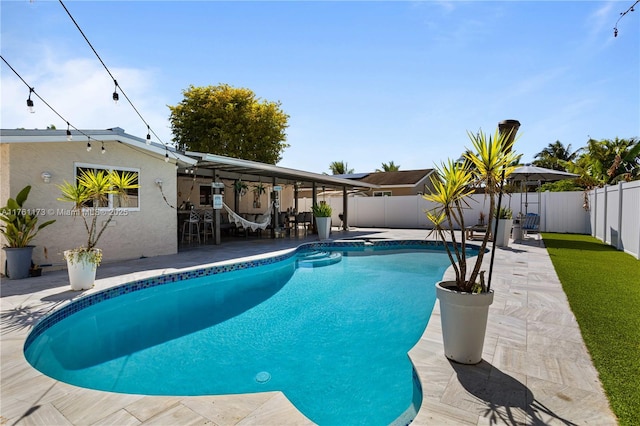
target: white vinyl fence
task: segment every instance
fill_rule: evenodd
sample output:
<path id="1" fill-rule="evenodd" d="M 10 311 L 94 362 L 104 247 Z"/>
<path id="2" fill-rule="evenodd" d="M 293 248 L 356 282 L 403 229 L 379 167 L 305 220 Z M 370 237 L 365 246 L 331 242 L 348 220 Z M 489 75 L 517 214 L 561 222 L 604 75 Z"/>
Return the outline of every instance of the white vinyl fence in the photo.
<path id="1" fill-rule="evenodd" d="M 513 194 L 503 196 L 502 205 L 511 208 L 514 214 L 523 213 L 536 213 L 541 215 L 540 230 L 544 232 L 575 233 L 590 234 L 591 230 L 588 210 L 583 209 L 584 199 L 584 192 L 570 192 L 556 193 L 547 192 L 543 193 Z M 401 228 L 411 229 L 422 228 L 431 229 L 433 224 L 426 219 L 425 211 L 433 208 L 434 204 L 426 201 L 419 195 L 413 196 L 365 197 L 352 197 L 348 198 L 348 226 L 361 227 Z M 489 200 L 482 195 L 474 195 L 469 198 L 469 205 L 464 215 L 466 225 L 478 224 L 481 211 L 487 217 L 489 213 Z M 325 201 L 333 207 L 333 225 L 337 226 L 340 222 L 337 214 L 342 213 L 342 197 L 320 197 L 319 201 Z M 310 211 L 312 199 L 303 197 L 299 202 L 299 211 Z"/>
<path id="2" fill-rule="evenodd" d="M 614 186 L 606 186 L 589 192 L 591 235 L 602 241 L 628 253 L 640 260 L 640 181 L 620 183 Z"/>
<path id="3" fill-rule="evenodd" d="M 585 193 L 580 191 L 570 192 L 518 193 L 503 196 L 502 205 L 511 208 L 514 214 L 536 213 L 540 215 L 540 228 L 541 232 L 574 233 L 591 235 L 640 259 L 640 182 L 636 181 L 598 189 Z M 378 227 L 382 228 L 431 229 L 433 225 L 427 219 L 424 212 L 434 207 L 433 203 L 429 203 L 419 195 L 411 196 L 367 197 L 349 197 L 348 202 L 349 213 L 348 224 L 352 227 Z M 466 225 L 474 225 L 479 222 L 480 212 L 489 215 L 489 201 L 482 195 L 470 196 L 469 206 L 464 215 Z M 336 197 L 321 197 L 319 200 L 328 202 L 333 208 L 332 225 L 337 226 L 341 223 L 338 214 L 342 213 L 342 196 Z M 310 211 L 312 199 L 302 198 L 299 202 L 299 211 Z"/>

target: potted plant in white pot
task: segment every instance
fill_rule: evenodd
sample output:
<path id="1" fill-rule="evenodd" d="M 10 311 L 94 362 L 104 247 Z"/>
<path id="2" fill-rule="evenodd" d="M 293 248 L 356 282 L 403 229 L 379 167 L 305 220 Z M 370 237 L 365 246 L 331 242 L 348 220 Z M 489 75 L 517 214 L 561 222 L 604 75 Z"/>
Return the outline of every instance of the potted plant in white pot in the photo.
<path id="1" fill-rule="evenodd" d="M 495 211 L 495 217 L 498 222 L 497 226 L 497 230 L 495 239 L 498 246 L 503 247 L 508 247 L 509 241 L 510 236 L 513 225 L 513 217 L 512 210 L 505 207 L 501 207 L 500 209 Z"/>
<path id="2" fill-rule="evenodd" d="M 321 202 L 312 206 L 312 211 L 314 215 L 319 237 L 320 240 L 324 240 L 329 239 L 331 227 L 331 223 L 332 207 L 325 202 Z"/>
<path id="3" fill-rule="evenodd" d="M 87 241 L 85 245 L 74 249 L 66 250 L 64 256 L 67 263 L 71 290 L 82 290 L 91 288 L 94 284 L 96 271 L 102 260 L 102 251 L 95 246 L 113 218 L 114 208 L 107 209 L 110 194 L 119 198 L 119 205 L 126 205 L 127 190 L 138 188 L 137 177 L 132 173 L 89 169 L 82 172 L 74 184 L 64 181 L 63 185 L 58 185 L 62 195 L 58 200 L 73 203 L 72 214 L 82 217 L 87 235 Z M 103 213 L 107 218 L 101 226 L 98 225 L 98 217 Z"/>
<path id="4" fill-rule="evenodd" d="M 6 275 L 11 279 L 20 279 L 28 277 L 32 262 L 32 254 L 34 246 L 29 244 L 36 236 L 41 229 L 55 222 L 55 220 L 51 220 L 43 223 L 37 226 L 39 210 L 26 208 L 24 206 L 32 186 L 27 186 L 18 193 L 15 199 L 9 198 L 6 206 L 0 208 L 0 220 L 5 223 L 0 226 L 0 232 L 6 240 L 6 246 L 2 247 L 5 252 L 7 261 L 7 268 Z"/>
<path id="5" fill-rule="evenodd" d="M 512 151 L 516 126 L 509 132 L 496 132 L 493 138 L 481 132 L 475 135 L 468 133 L 475 149 L 464 154 L 464 161 L 455 162 L 451 160 L 437 168 L 432 180 L 433 188 L 430 193 L 422 196 L 427 200 L 438 204 L 435 208 L 426 212 L 427 216 L 434 224 L 433 231 L 439 239 L 443 241 L 455 274 L 455 279 L 451 281 L 441 281 L 436 284 L 436 291 L 440 304 L 444 348 L 446 357 L 460 363 L 475 364 L 481 361 L 489 307 L 493 301 L 493 292 L 484 279 L 484 273 L 481 269 L 484 256 L 490 236 L 489 232 L 485 233 L 479 249 L 467 247 L 464 220 L 464 210 L 467 206 L 466 197 L 475 192 L 477 188 L 481 188 L 489 199 L 491 213 L 496 209 L 496 195 L 500 194 L 503 180 L 514 168 L 510 166 L 517 157 Z M 489 215 L 487 226 L 490 230 L 495 215 Z M 476 257 L 472 266 L 467 263 L 469 257 Z"/>

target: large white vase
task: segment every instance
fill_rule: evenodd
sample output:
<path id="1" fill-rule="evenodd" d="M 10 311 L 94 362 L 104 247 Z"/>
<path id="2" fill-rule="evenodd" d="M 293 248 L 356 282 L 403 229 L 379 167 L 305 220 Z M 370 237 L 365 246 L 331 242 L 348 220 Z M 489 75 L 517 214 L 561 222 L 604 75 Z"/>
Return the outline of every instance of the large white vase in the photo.
<path id="1" fill-rule="evenodd" d="M 79 256 L 78 253 L 72 250 L 68 250 L 63 253 L 67 262 L 68 272 L 71 289 L 77 291 L 91 289 L 94 285 L 97 267 L 96 263 L 89 260 L 84 256 Z M 100 253 L 100 249 L 92 249 L 99 253 Z"/>
<path id="2" fill-rule="evenodd" d="M 513 219 L 498 219 L 498 229 L 495 237 L 496 239 L 496 245 L 502 247 L 508 247 L 511 231 L 513 224 Z"/>
<path id="3" fill-rule="evenodd" d="M 493 290 L 487 293 L 475 294 L 455 291 L 455 282 L 444 282 L 436 283 L 436 293 L 440 303 L 441 322 L 445 356 L 454 361 L 465 364 L 478 364 L 482 359 L 482 354 L 487 322 L 489 307 L 493 302 L 494 295 Z"/>
<path id="4" fill-rule="evenodd" d="M 331 227 L 331 217 L 315 217 L 319 238 L 320 240 L 324 240 L 329 239 Z"/>

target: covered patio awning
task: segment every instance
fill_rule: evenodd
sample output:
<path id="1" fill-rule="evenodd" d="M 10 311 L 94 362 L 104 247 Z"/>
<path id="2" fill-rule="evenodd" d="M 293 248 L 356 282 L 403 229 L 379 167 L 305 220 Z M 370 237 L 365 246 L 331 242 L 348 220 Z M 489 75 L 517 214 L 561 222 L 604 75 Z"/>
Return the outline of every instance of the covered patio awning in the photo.
<path id="1" fill-rule="evenodd" d="M 379 185 L 332 176 L 282 167 L 270 164 L 211 154 L 188 151 L 184 154 L 198 160 L 197 167 L 199 176 L 218 177 L 224 179 L 273 182 L 277 185 L 295 184 L 300 188 L 320 187 L 349 190 L 379 188 Z"/>
<path id="2" fill-rule="evenodd" d="M 274 186 L 281 185 L 293 185 L 295 193 L 294 198 L 297 207 L 298 190 L 311 188 L 313 204 L 317 203 L 318 188 L 323 191 L 332 190 L 340 190 L 343 195 L 343 214 L 342 221 L 343 229 L 348 230 L 348 195 L 355 190 L 372 189 L 379 188 L 379 185 L 327 175 L 310 172 L 247 160 L 205 153 L 187 151 L 183 154 L 197 160 L 197 164 L 193 167 L 178 170 L 178 174 L 196 175 L 202 177 L 209 177 L 215 182 L 219 183 L 220 179 L 270 183 Z M 216 243 L 219 243 L 219 230 L 216 228 Z M 272 231 L 272 237 L 276 232 Z"/>

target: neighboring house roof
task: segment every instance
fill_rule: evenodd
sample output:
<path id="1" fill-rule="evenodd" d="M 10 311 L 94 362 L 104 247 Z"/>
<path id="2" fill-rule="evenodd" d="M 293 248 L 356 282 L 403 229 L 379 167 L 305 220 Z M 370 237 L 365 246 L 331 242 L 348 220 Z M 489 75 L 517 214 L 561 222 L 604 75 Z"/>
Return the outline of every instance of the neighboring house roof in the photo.
<path id="1" fill-rule="evenodd" d="M 15 129 L 0 129 L 0 143 L 49 143 L 56 142 L 79 143 L 86 144 L 89 140 L 88 135 L 91 141 L 106 142 L 119 142 L 129 146 L 148 151 L 155 154 L 163 157 L 168 153 L 170 159 L 186 165 L 195 165 L 198 161 L 194 159 L 175 151 L 172 147 L 166 147 L 162 144 L 153 142 L 147 146 L 146 140 L 126 133 L 122 128 L 116 127 L 111 129 L 99 130 L 83 130 L 79 131 L 73 130 L 71 132 L 73 139 L 68 142 L 66 129 L 61 130 Z"/>
<path id="2" fill-rule="evenodd" d="M 421 169 L 417 170 L 396 171 L 388 172 L 376 172 L 367 174 L 358 181 L 378 185 L 382 187 L 397 186 L 414 186 L 425 180 L 433 171 L 433 169 Z"/>
<path id="3" fill-rule="evenodd" d="M 352 173 L 350 174 L 341 174 L 333 175 L 331 176 L 346 179 L 360 180 L 370 174 L 371 173 Z"/>

